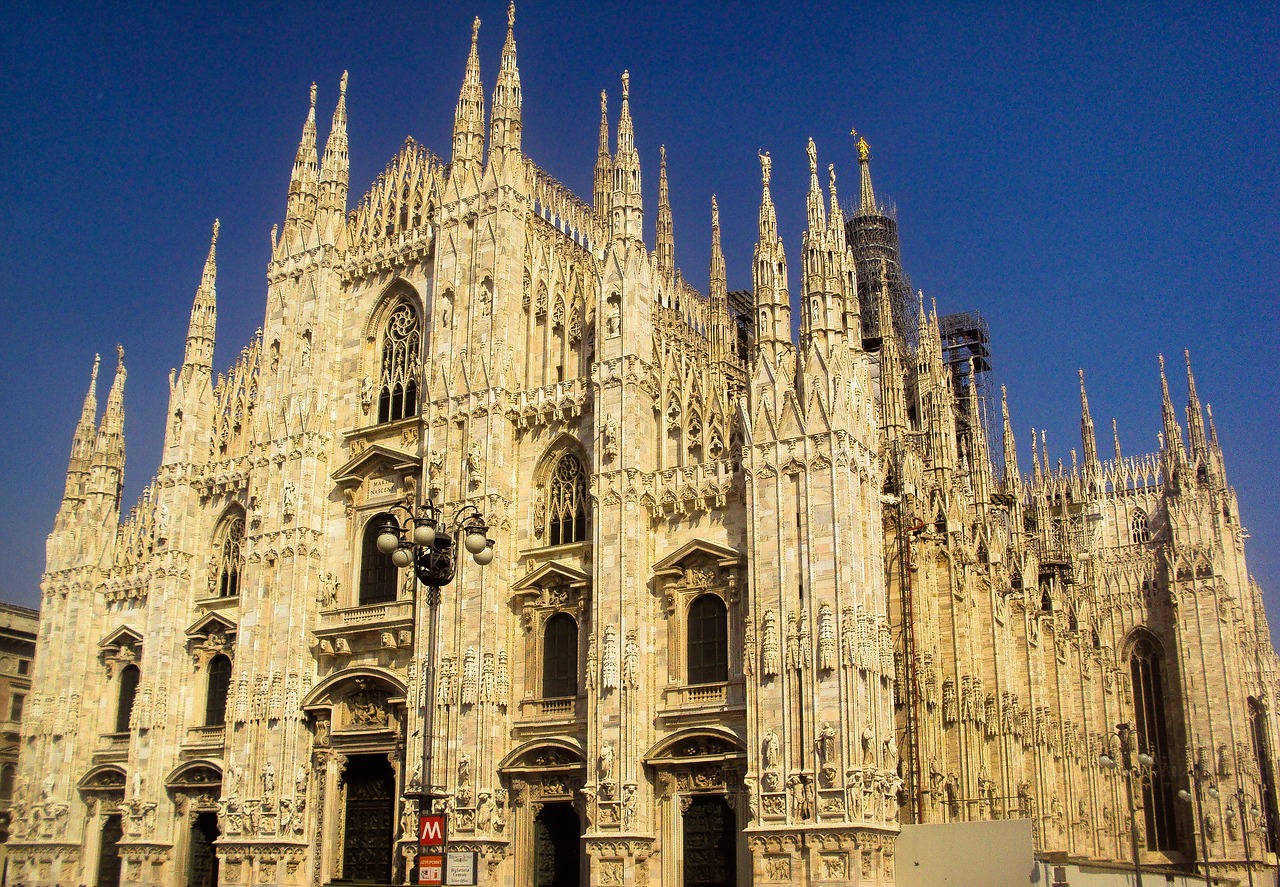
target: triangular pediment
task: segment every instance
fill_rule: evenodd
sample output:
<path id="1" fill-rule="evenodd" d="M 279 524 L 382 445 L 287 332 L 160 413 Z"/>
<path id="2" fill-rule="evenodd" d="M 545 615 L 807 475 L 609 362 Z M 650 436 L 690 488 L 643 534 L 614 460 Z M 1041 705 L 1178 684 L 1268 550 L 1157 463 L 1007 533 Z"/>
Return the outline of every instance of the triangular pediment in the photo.
<path id="1" fill-rule="evenodd" d="M 683 572 L 682 565 L 687 561 L 700 555 L 715 561 L 720 567 L 731 567 L 739 565 L 743 562 L 743 554 L 737 550 L 721 544 L 702 539 L 695 539 L 686 543 L 676 550 L 659 561 L 653 568 L 654 575 L 673 574 L 678 575 Z"/>
<path id="2" fill-rule="evenodd" d="M 184 631 L 187 638 L 206 637 L 212 634 L 234 634 L 237 629 L 236 623 L 220 613 L 210 612 L 200 618 Z"/>
<path id="3" fill-rule="evenodd" d="M 581 587 L 590 583 L 590 577 L 581 571 L 557 562 L 550 562 L 538 568 L 511 586 L 512 592 L 522 592 L 560 586 Z"/>
<path id="4" fill-rule="evenodd" d="M 139 645 L 143 639 L 142 633 L 128 625 L 121 625 L 99 643 L 99 647 L 104 648 L 132 647 Z"/>
<path id="5" fill-rule="evenodd" d="M 419 464 L 418 457 L 397 451 L 379 444 L 375 444 L 367 448 L 333 473 L 332 479 L 340 485 L 346 486 L 358 484 L 368 477 L 383 475 L 393 471 L 400 471 L 417 468 Z"/>

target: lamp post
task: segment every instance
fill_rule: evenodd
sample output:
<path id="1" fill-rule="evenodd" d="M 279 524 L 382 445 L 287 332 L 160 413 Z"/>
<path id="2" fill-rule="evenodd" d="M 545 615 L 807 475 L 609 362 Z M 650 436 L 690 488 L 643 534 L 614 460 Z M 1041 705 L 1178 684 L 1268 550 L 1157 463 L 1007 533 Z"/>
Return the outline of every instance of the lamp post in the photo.
<path id="1" fill-rule="evenodd" d="M 1247 799 L 1246 791 L 1243 782 L 1244 774 L 1240 773 L 1240 783 L 1235 791 L 1242 828 L 1245 856 L 1246 873 L 1250 887 L 1254 887 L 1249 833 L 1251 828 L 1251 822 L 1259 816 L 1261 811 L 1256 801 L 1252 799 Z M 1246 799 L 1249 805 L 1246 811 Z"/>
<path id="2" fill-rule="evenodd" d="M 459 509 L 449 525 L 442 521 L 440 510 L 431 499 L 414 510 L 398 505 L 373 517 L 377 526 L 376 545 L 380 552 L 390 556 L 393 564 L 401 570 L 412 565 L 418 581 L 427 591 L 428 640 L 424 686 L 430 691 L 434 687 L 439 625 L 437 615 L 441 587 L 452 582 L 456 574 L 458 545 L 466 549 L 477 565 L 484 566 L 493 561 L 495 541 L 488 538 L 489 528 L 479 508 L 469 504 Z M 434 714 L 434 700 L 428 697 L 424 702 L 423 742 L 419 799 L 419 814 L 429 813 L 434 797 L 432 778 Z M 415 583 L 415 611 L 417 607 L 417 587 Z M 403 519 L 398 519 L 395 512 L 403 512 Z"/>
<path id="3" fill-rule="evenodd" d="M 1132 752 L 1130 741 L 1132 731 L 1129 723 L 1119 723 L 1114 734 L 1118 737 L 1122 761 L 1120 765 L 1111 757 L 1104 753 L 1099 756 L 1099 763 L 1104 769 L 1113 770 L 1122 765 L 1125 775 L 1130 824 L 1131 846 L 1134 868 L 1136 887 L 1142 887 L 1142 874 L 1140 860 L 1138 834 L 1136 828 L 1136 811 L 1133 790 L 1133 771 Z M 1137 755 L 1139 765 L 1145 769 L 1154 765 L 1154 758 L 1144 753 Z"/>
<path id="4" fill-rule="evenodd" d="M 1204 808 L 1203 793 L 1207 793 L 1212 800 L 1220 797 L 1217 788 L 1212 785 L 1212 775 L 1199 760 L 1188 772 L 1194 791 L 1194 796 L 1184 789 L 1178 792 L 1179 799 L 1191 804 L 1194 800 L 1193 812 L 1197 819 L 1198 829 L 1201 840 L 1204 865 L 1204 878 L 1206 887 L 1211 887 L 1211 879 L 1209 863 L 1209 853 L 1204 821 Z M 1203 787 L 1204 783 L 1210 783 L 1206 791 Z"/>

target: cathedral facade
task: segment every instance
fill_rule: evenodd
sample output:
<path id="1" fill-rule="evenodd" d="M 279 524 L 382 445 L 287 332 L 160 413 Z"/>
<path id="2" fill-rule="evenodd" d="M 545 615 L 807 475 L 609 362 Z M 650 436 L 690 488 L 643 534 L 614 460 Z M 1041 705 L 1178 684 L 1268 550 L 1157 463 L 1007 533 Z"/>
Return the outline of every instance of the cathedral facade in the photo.
<path id="1" fill-rule="evenodd" d="M 983 420 L 982 358 L 955 361 L 945 322 L 904 287 L 893 220 L 874 201 L 866 141 L 859 141 L 860 194 L 848 219 L 810 141 L 808 213 L 795 300 L 770 190 L 771 157 L 761 154 L 761 197 L 751 293 L 729 293 L 714 199 L 709 293 L 696 292 L 677 272 L 664 157 L 652 251 L 644 242 L 641 175 L 624 72 L 616 128 L 603 97 L 593 200 L 580 200 L 521 152 L 521 97 L 512 14 L 488 110 L 473 35 L 447 163 L 410 139 L 350 210 L 345 74 L 323 152 L 318 154 L 314 86 L 270 263 L 264 325 L 230 370 L 214 375 L 217 225 L 193 307 L 182 367 L 173 372 L 162 462 L 135 508 L 122 518 L 124 353 L 98 421 L 96 363 L 72 446 L 65 496 L 48 541 L 40 639 L 12 811 L 10 880 L 17 885 L 407 884 L 414 875 L 419 797 L 447 813 L 450 848 L 476 852 L 480 884 L 895 884 L 895 840 L 903 824 L 1028 818 L 1043 858 L 1189 872 L 1206 859 L 1222 875 L 1275 865 L 1278 672 L 1259 590 L 1247 573 L 1236 499 L 1187 363 L 1186 438 L 1162 369 L 1164 432 L 1159 453 L 1102 458 L 1081 378 L 1082 448 L 1066 468 L 1031 436 L 1033 474 L 1021 476 L 1007 403 L 994 434 Z M 429 501 L 446 517 L 476 508 L 496 545 L 485 567 L 464 558 L 438 596 L 377 545 L 388 515 L 414 515 Z"/>

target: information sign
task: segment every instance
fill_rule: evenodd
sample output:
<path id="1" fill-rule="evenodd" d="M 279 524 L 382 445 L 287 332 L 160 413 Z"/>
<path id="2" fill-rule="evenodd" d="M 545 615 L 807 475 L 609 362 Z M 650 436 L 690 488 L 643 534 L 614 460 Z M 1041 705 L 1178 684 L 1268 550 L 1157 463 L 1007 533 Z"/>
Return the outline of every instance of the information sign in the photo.
<path id="1" fill-rule="evenodd" d="M 438 887 L 444 883 L 442 878 L 444 865 L 444 857 L 439 854 L 420 855 L 418 856 L 417 879 L 416 884 L 421 885 L 430 885 L 430 887 Z"/>
<path id="2" fill-rule="evenodd" d="M 448 851 L 446 855 L 445 876 L 445 884 L 451 887 L 474 887 L 477 883 L 477 853 L 473 851 Z"/>

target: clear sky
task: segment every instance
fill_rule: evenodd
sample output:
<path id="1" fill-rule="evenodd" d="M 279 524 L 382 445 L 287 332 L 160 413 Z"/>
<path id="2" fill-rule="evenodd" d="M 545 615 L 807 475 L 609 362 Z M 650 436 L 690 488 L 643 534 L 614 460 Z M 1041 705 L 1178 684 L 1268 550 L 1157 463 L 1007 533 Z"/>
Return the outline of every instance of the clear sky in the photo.
<path id="1" fill-rule="evenodd" d="M 538 4 L 520 4 L 516 27 L 524 101 L 524 148 L 541 166 L 589 201 L 602 88 L 609 90 L 615 124 L 621 71 L 628 68 L 651 246 L 660 143 L 667 145 L 678 264 L 691 282 L 706 290 L 711 193 L 719 194 L 730 289 L 748 289 L 759 196 L 758 148 L 773 152 L 773 191 L 796 290 L 805 205 L 807 136 L 816 139 L 820 165 L 835 162 L 844 199 L 857 196 L 853 126 L 871 143 L 877 197 L 897 203 L 906 270 L 943 313 L 976 308 L 990 320 L 995 381 L 1007 385 L 1024 470 L 1029 470 L 1029 428 L 1046 428 L 1053 461 L 1080 447 L 1077 368 L 1084 369 L 1105 456 L 1115 416 L 1125 454 L 1152 451 L 1160 425 L 1157 353 L 1168 359 L 1175 402 L 1185 405 L 1182 349 L 1191 349 L 1201 398 L 1212 404 L 1250 540 L 1248 558 L 1280 623 L 1280 435 L 1277 282 L 1280 278 L 1280 15 L 1275 4 L 841 3 L 821 6 L 622 3 Z M 214 217 L 220 217 L 217 368 L 226 369 L 263 320 L 270 227 L 283 218 L 288 180 L 312 80 L 318 81 L 321 145 L 344 68 L 349 70 L 352 205 L 409 134 L 446 159 L 473 15 L 481 17 L 481 71 L 491 94 L 505 29 L 505 3 L 475 2 L 231 4 L 13 4 L 0 31 L 0 430 L 0 599 L 35 605 L 47 534 L 61 497 L 70 442 L 95 352 L 103 354 L 102 402 L 119 342 L 126 348 L 126 511 L 159 464 L 169 369 L 180 363 L 188 317 Z"/>

